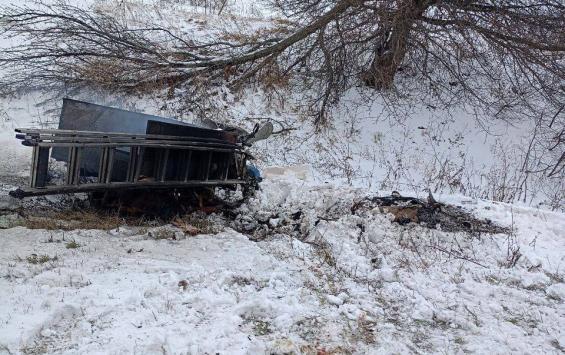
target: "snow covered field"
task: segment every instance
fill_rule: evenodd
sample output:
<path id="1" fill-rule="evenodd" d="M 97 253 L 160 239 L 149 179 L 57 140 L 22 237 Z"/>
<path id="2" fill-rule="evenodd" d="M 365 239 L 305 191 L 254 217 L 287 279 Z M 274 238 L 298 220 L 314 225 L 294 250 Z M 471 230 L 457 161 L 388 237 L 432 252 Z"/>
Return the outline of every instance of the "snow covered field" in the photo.
<path id="1" fill-rule="evenodd" d="M 0 353 L 193 354 L 235 354 L 462 353 L 560 353 L 565 348 L 565 286 L 564 281 L 565 219 L 563 214 L 454 196 L 444 196 L 441 200 L 465 206 L 476 214 L 508 227 L 514 223 L 514 234 L 470 236 L 463 233 L 447 233 L 412 224 L 403 226 L 391 222 L 389 216 L 372 210 L 357 216 L 350 213 L 351 203 L 367 194 L 365 190 L 312 183 L 287 170 L 285 175 L 270 175 L 255 198 L 237 212 L 245 219 L 268 219 L 270 225 L 282 224 L 287 216 L 301 210 L 301 220 L 309 232 L 303 241 L 280 232 L 257 243 L 230 228 L 220 216 L 208 217 L 222 232 L 188 237 L 172 225 L 151 228 L 123 227 L 108 231 L 92 230 L 57 231 L 34 230 L 18 227 L 0 231 Z M 522 255 L 511 268 L 508 251 L 518 248 Z M 177 238 L 159 239 L 155 237 L 164 228 Z M 79 244 L 77 248 L 66 248 L 71 240 Z"/>
<path id="2" fill-rule="evenodd" d="M 0 230 L 0 353 L 97 353 L 238 354 L 276 353 L 318 354 L 379 353 L 561 353 L 565 345 L 565 273 L 565 217 L 562 213 L 453 195 L 435 196 L 441 201 L 458 205 L 503 226 L 513 227 L 514 233 L 474 236 L 463 233 L 447 233 L 412 224 L 403 226 L 391 222 L 389 216 L 374 210 L 351 214 L 352 202 L 373 194 L 387 195 L 391 192 L 348 187 L 338 179 L 327 179 L 313 169 L 298 166 L 282 169 L 270 169 L 258 195 L 238 210 L 237 224 L 215 215 L 207 217 L 220 233 L 190 237 L 172 225 L 149 228 L 122 226 L 113 230 L 33 230 L 20 227 Z M 30 151 L 13 138 L 13 127 L 44 124 L 51 118 L 34 105 L 40 98 L 28 97 L 21 100 L 3 101 L 4 118 L 0 135 L 0 208 L 5 216 L 14 206 L 6 192 L 26 182 Z M 261 230 L 245 233 L 236 232 L 259 219 L 276 230 L 261 242 L 252 241 Z M 279 226 L 300 211 L 301 238 Z M 42 198 L 26 202 L 23 208 L 56 200 Z M 66 248 L 73 240 L 78 248 Z M 159 239 L 155 235 L 176 236 Z"/>
<path id="3" fill-rule="evenodd" d="M 291 109 L 298 99 L 290 94 L 280 103 L 252 90 L 237 98 L 229 94 L 210 104 L 226 115 L 216 119 L 252 127 L 254 117 L 272 117 L 277 130 L 292 128 L 291 135 L 278 135 L 258 144 L 254 152 L 267 175 L 255 197 L 236 210 L 234 219 L 212 214 L 205 219 L 219 232 L 190 236 L 174 225 L 147 227 L 121 225 L 113 229 L 44 230 L 15 227 L 0 230 L 0 354 L 390 354 L 394 353 L 557 354 L 565 352 L 565 213 L 548 211 L 552 207 L 562 211 L 563 181 L 548 187 L 534 179 L 522 205 L 488 201 L 478 197 L 498 198 L 500 187 L 512 185 L 527 128 L 492 124 L 493 135 L 488 135 L 463 111 L 449 117 L 445 112 L 412 107 L 412 121 L 387 121 L 380 102 L 367 102 L 354 91 L 336 112 L 341 120 L 321 135 L 313 135 L 313 128 Z M 15 213 L 60 201 L 53 197 L 30 199 L 20 205 L 7 196 L 8 191 L 26 182 L 31 151 L 14 138 L 14 127 L 55 125 L 59 101 L 37 106 L 47 97 L 35 93 L 18 99 L 0 99 L 0 223 Z M 376 208 L 352 213 L 352 204 L 368 196 L 389 195 L 396 188 L 404 195 L 421 195 L 426 188 L 453 194 L 435 195 L 437 200 L 459 206 L 512 232 L 474 235 L 431 229 L 413 223 L 401 226 Z M 73 98 L 161 115 L 193 120 L 175 111 L 175 103 L 143 98 L 138 101 L 83 92 Z M 262 10 L 243 0 L 230 10 L 254 17 Z M 277 170 L 273 165 L 292 165 Z"/>

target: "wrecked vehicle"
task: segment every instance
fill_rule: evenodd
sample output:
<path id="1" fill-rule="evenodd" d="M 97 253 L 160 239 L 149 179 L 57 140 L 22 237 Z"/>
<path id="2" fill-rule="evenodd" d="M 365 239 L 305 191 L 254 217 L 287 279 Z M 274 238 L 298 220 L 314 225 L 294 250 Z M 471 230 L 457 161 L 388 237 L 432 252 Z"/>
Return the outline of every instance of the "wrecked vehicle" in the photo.
<path id="1" fill-rule="evenodd" d="M 248 162 L 253 158 L 245 149 L 255 142 L 268 138 L 274 128 L 270 122 L 259 128 L 257 124 L 252 134 L 235 127 L 213 128 L 205 127 L 160 117 L 68 99 L 64 99 L 58 129 L 37 129 L 17 128 L 16 138 L 21 139 L 23 145 L 33 147 L 30 185 L 10 192 L 11 196 L 19 198 L 43 195 L 68 193 L 117 191 L 142 189 L 146 190 L 161 189 L 179 190 L 195 188 L 236 187 L 250 188 L 254 186 L 259 178 L 257 169 Z M 57 182 L 50 168 L 54 160 L 66 163 L 64 178 Z"/>

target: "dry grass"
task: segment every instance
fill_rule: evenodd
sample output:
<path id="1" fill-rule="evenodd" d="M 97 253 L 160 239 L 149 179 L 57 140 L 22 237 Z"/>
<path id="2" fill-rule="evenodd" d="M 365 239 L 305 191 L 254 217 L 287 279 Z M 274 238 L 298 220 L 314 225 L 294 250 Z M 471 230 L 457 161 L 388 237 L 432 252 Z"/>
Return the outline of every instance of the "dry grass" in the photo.
<path id="1" fill-rule="evenodd" d="M 141 218 L 122 218 L 115 214 L 107 214 L 94 211 L 83 210 L 83 211 L 68 210 L 66 211 L 60 211 L 37 213 L 26 215 L 21 224 L 21 225 L 30 229 L 61 230 L 91 229 L 106 230 L 114 229 L 122 225 L 133 225 L 138 226 L 145 225 L 146 221 Z"/>
<path id="2" fill-rule="evenodd" d="M 149 237 L 157 240 L 176 239 L 176 234 L 174 230 L 170 229 L 166 228 L 160 228 L 156 230 L 148 232 Z"/>
<path id="3" fill-rule="evenodd" d="M 353 330 L 353 338 L 366 344 L 374 344 L 376 341 L 375 334 L 374 334 L 376 323 L 368 318 L 365 314 L 361 314 L 357 319 L 356 326 Z"/>
<path id="4" fill-rule="evenodd" d="M 268 321 L 258 320 L 254 320 L 253 323 L 253 331 L 256 336 L 259 336 L 271 334 L 274 331 L 272 331 L 270 323 Z"/>
<path id="5" fill-rule="evenodd" d="M 76 249 L 80 247 L 81 245 L 73 239 L 73 240 L 66 243 L 65 247 L 68 249 Z"/>
<path id="6" fill-rule="evenodd" d="M 314 247 L 314 251 L 316 255 L 320 258 L 322 263 L 327 265 L 331 267 L 336 267 L 337 261 L 334 255 L 330 244 L 326 240 L 322 240 L 316 243 L 313 243 Z"/>
<path id="7" fill-rule="evenodd" d="M 32 254 L 26 258 L 27 262 L 34 265 L 39 264 L 43 264 L 52 261 L 57 261 L 58 257 L 57 256 L 51 257 L 48 255 L 42 255 Z"/>
<path id="8" fill-rule="evenodd" d="M 348 355 L 353 354 L 353 350 L 342 346 L 332 347 L 326 347 L 319 345 L 302 345 L 300 349 L 301 354 L 308 355 Z"/>
<path id="9" fill-rule="evenodd" d="M 193 236 L 200 234 L 216 234 L 222 231 L 222 228 L 216 225 L 204 217 L 201 217 L 194 214 L 189 214 L 179 217 L 175 218 L 171 223 L 175 226 L 179 228 L 186 234 Z"/>
<path id="10" fill-rule="evenodd" d="M 290 83 L 290 79 L 289 75 L 285 74 L 283 70 L 279 66 L 276 62 L 271 62 L 264 66 L 264 68 L 258 72 L 258 81 L 263 84 L 264 88 L 268 91 L 283 88 L 288 88 Z"/>
<path id="11" fill-rule="evenodd" d="M 110 230 L 115 229 L 121 226 L 148 227 L 153 227 L 170 223 L 179 228 L 186 234 L 192 236 L 200 234 L 216 234 L 222 230 L 222 228 L 202 216 L 191 214 L 184 215 L 170 220 L 168 219 L 148 218 L 142 215 L 135 217 L 131 216 L 125 217 L 120 216 L 117 212 L 108 212 L 91 209 L 75 210 L 68 209 L 56 211 L 34 210 L 25 212 L 19 224 L 30 229 L 59 230 L 67 231 L 81 229 Z M 173 238 L 170 232 L 164 232 L 154 236 L 158 239 L 164 239 Z M 72 241 L 66 244 L 69 249 L 80 247 L 76 242 Z"/>
<path id="12" fill-rule="evenodd" d="M 557 339 L 553 339 L 550 343 L 552 346 L 560 352 L 563 353 L 565 352 L 565 347 L 561 345 L 559 341 Z"/>

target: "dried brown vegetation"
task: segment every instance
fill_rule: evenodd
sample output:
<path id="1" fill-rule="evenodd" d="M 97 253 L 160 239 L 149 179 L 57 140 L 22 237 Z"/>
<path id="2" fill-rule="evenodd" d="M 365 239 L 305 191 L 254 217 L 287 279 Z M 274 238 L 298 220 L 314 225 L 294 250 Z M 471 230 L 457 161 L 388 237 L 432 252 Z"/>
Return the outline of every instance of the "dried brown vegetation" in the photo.
<path id="1" fill-rule="evenodd" d="M 51 211 L 27 211 L 20 223 L 21 225 L 31 229 L 60 230 L 90 229 L 109 230 L 113 229 L 125 224 L 136 225 L 143 225 L 143 220 L 130 218 L 126 219 L 112 213 L 105 213 L 93 210 L 81 210 L 67 209 L 69 210 Z"/>
<path id="2" fill-rule="evenodd" d="M 42 4 L 33 7 L 13 6 L 0 9 L 1 35 L 20 43 L 0 53 L 0 67 L 8 72 L 1 84 L 14 90 L 35 88 L 70 89 L 85 85 L 123 92 L 144 92 L 164 89 L 172 96 L 181 88 L 187 104 L 195 109 L 220 86 L 235 87 L 254 82 L 272 88 L 292 82 L 294 89 L 308 90 L 312 95 L 304 101 L 304 112 L 311 114 L 318 126 L 328 122 L 330 108 L 342 98 L 345 92 L 361 84 L 376 88 L 374 96 L 387 96 L 389 104 L 397 104 L 407 98 L 423 101 L 432 107 L 462 107 L 489 117 L 513 122 L 520 119 L 532 120 L 536 126 L 523 170 L 529 173 L 541 172 L 560 178 L 565 172 L 565 88 L 563 84 L 565 77 L 565 4 L 557 0 L 451 1 L 416 0 L 381 1 L 377 0 L 271 0 L 281 19 L 268 28 L 252 31 L 227 30 L 204 37 L 196 37 L 190 33 L 149 23 L 132 25 L 122 12 L 89 11 L 66 3 Z"/>

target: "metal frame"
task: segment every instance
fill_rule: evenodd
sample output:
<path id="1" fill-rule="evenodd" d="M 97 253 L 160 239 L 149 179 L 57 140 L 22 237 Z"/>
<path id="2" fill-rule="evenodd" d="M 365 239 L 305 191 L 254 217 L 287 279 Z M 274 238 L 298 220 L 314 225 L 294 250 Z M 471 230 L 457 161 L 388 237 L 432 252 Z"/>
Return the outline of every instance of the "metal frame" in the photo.
<path id="1" fill-rule="evenodd" d="M 206 187 L 248 184 L 245 172 L 245 161 L 249 156 L 239 145 L 213 138 L 182 137 L 161 135 L 152 135 L 59 130 L 16 129 L 16 138 L 21 139 L 24 146 L 33 146 L 30 187 L 10 192 L 11 196 L 20 197 L 65 193 L 86 192 L 121 189 L 146 189 Z M 47 185 L 50 150 L 55 147 L 68 147 L 67 171 L 65 183 L 60 185 Z M 96 182 L 81 183 L 81 159 L 84 148 L 100 148 L 100 154 Z M 116 148 L 129 148 L 129 157 L 124 181 L 113 181 L 113 172 L 115 161 L 115 152 Z M 210 173 L 214 151 L 229 154 L 221 154 L 224 161 L 217 161 L 218 170 L 210 180 Z M 194 162 L 193 151 L 204 151 L 208 153 L 198 167 Z M 144 167 L 152 172 L 152 177 L 142 178 L 141 174 Z M 176 164 L 173 176 L 168 178 L 169 164 Z M 147 148 L 152 148 L 154 159 L 146 159 Z M 191 175 L 199 178 L 189 178 L 191 169 L 196 172 Z M 170 159 L 172 152 L 175 152 L 174 159 Z"/>

